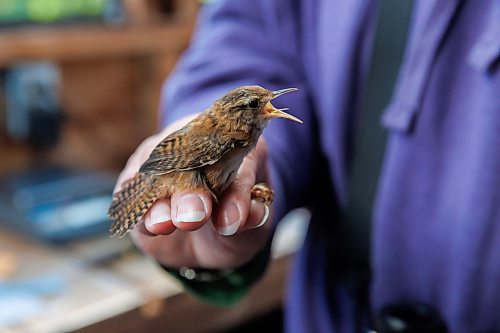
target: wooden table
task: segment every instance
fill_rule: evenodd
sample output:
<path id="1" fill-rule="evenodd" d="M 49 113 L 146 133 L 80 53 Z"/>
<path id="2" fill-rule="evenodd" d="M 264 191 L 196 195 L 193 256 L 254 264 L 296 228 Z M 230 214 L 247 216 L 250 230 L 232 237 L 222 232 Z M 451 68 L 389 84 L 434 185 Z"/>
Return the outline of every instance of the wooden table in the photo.
<path id="1" fill-rule="evenodd" d="M 274 258 L 266 275 L 237 307 L 229 308 L 220 308 L 201 303 L 182 291 L 177 282 L 171 278 L 152 261 L 135 251 L 127 238 L 115 239 L 104 237 L 72 244 L 64 247 L 54 247 L 32 242 L 7 232 L 0 232 L 0 258 L 7 255 L 15 258 L 11 280 L 15 281 L 43 276 L 60 276 L 65 282 L 61 291 L 43 298 L 44 306 L 42 311 L 27 317 L 12 327 L 0 327 L 0 332 L 13 333 L 50 333 L 75 331 L 84 332 L 209 332 L 231 327 L 280 307 L 283 298 L 286 272 L 289 266 L 291 253 L 301 244 L 307 214 L 300 212 L 288 218 L 276 234 L 273 250 Z"/>

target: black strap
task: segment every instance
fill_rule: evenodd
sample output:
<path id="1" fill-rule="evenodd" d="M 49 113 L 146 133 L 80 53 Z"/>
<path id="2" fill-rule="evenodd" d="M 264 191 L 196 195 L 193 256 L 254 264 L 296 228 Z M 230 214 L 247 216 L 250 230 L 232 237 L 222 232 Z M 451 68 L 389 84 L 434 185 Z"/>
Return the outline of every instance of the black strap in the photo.
<path id="1" fill-rule="evenodd" d="M 344 220 L 340 225 L 339 235 L 343 257 L 340 264 L 345 271 L 355 275 L 353 280 L 354 288 L 367 287 L 369 276 L 371 226 L 374 203 L 384 153 L 387 134 L 380 124 L 380 118 L 383 111 L 389 103 L 405 49 L 408 24 L 411 16 L 412 0 L 380 0 L 379 12 L 372 51 L 371 64 L 364 97 L 361 105 L 360 112 L 355 122 L 354 152 L 351 171 L 349 176 L 347 205 L 344 214 Z M 358 294 L 365 294 L 368 290 L 356 290 Z"/>

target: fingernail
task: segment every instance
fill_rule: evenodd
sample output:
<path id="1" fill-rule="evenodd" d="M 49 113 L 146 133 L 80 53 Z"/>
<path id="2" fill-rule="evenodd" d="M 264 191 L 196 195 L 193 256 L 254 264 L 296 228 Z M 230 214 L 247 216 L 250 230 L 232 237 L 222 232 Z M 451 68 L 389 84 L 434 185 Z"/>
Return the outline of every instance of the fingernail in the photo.
<path id="1" fill-rule="evenodd" d="M 234 202 L 230 201 L 224 208 L 223 221 L 224 225 L 218 227 L 218 232 L 220 235 L 227 236 L 234 235 L 237 231 L 242 221 L 240 212 L 237 206 Z"/>
<path id="2" fill-rule="evenodd" d="M 150 225 L 158 224 L 159 223 L 163 223 L 171 220 L 170 208 L 168 204 L 166 202 L 162 201 L 158 201 L 151 209 L 149 214 L 150 218 L 145 221 Z"/>
<path id="3" fill-rule="evenodd" d="M 180 197 L 177 202 L 177 213 L 175 217 L 175 222 L 200 222 L 205 218 L 206 214 L 206 209 L 205 205 L 200 196 L 192 194 L 188 194 Z"/>
<path id="4" fill-rule="evenodd" d="M 262 219 L 258 225 L 250 228 L 250 229 L 254 229 L 259 228 L 264 225 L 267 221 L 269 217 L 270 210 L 268 205 L 252 200 L 251 205 L 263 205 L 264 207 L 264 214 L 262 218 Z"/>

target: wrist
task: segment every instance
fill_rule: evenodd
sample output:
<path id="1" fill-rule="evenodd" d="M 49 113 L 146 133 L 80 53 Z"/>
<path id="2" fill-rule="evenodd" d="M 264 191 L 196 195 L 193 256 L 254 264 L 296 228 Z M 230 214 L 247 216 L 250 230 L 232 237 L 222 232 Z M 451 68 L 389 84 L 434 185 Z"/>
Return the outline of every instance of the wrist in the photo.
<path id="1" fill-rule="evenodd" d="M 254 283 L 262 276 L 266 269 L 270 258 L 270 249 L 271 241 L 268 245 L 249 261 L 243 265 L 236 268 L 226 269 L 213 269 L 188 267 L 174 268 L 163 265 L 160 266 L 164 269 L 180 282 L 186 291 L 205 302 L 220 306 L 231 306 L 240 300 L 249 290 Z"/>

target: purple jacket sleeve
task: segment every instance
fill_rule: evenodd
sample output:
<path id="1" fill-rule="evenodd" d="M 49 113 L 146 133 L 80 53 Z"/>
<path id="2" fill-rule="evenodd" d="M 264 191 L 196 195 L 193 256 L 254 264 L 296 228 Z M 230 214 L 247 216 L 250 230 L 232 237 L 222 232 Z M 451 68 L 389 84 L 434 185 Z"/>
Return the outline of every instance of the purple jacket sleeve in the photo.
<path id="1" fill-rule="evenodd" d="M 209 5 L 203 6 L 200 12 L 197 29 L 189 48 L 166 83 L 163 91 L 162 104 L 163 126 L 185 115 L 202 111 L 212 104 L 216 99 L 231 89 L 244 84 L 258 84 L 270 89 L 297 87 L 299 91 L 279 98 L 273 103 L 277 106 L 290 106 L 290 112 L 304 121 L 303 125 L 282 119 L 273 120 L 264 133 L 268 145 L 272 184 L 276 192 L 275 210 L 277 219 L 281 218 L 288 210 L 302 203 L 302 199 L 309 181 L 317 145 L 314 116 L 309 101 L 308 93 L 304 82 L 297 35 L 297 26 L 294 21 L 294 9 L 290 1 L 274 1 L 218 0 Z"/>

